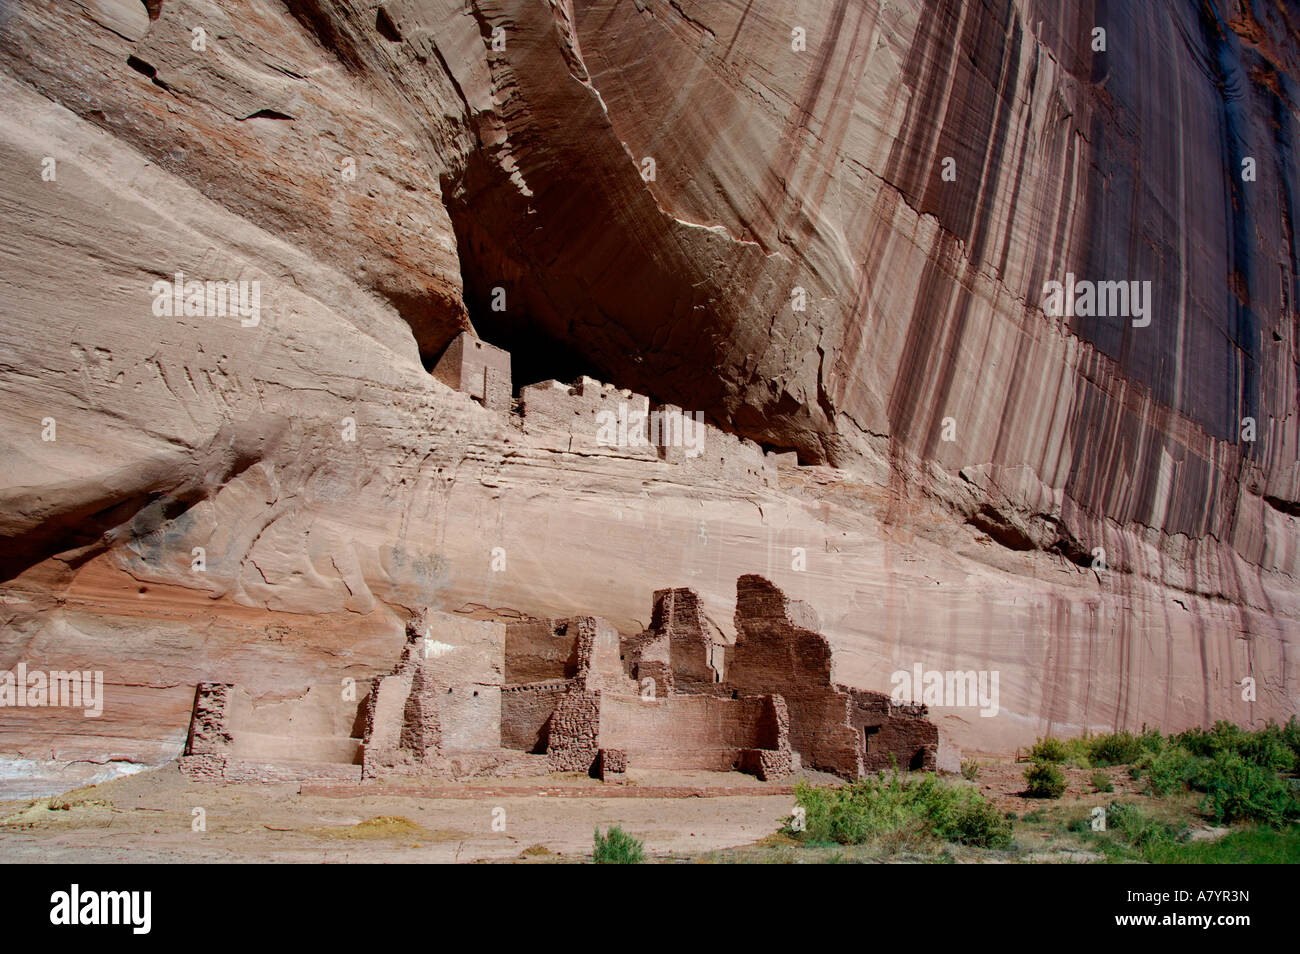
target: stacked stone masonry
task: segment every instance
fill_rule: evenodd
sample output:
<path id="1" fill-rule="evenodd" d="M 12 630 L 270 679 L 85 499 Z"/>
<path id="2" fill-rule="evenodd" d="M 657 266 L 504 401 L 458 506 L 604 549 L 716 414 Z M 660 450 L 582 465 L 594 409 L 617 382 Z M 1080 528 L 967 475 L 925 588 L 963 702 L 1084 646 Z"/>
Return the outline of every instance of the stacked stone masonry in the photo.
<path id="1" fill-rule="evenodd" d="M 550 380 L 520 388 L 521 423 L 549 440 L 551 449 L 614 454 L 687 466 L 718 478 L 755 478 L 771 483 L 777 470 L 797 463 L 792 454 L 766 454 L 756 442 L 734 436 L 703 422 L 702 415 L 694 415 L 675 405 L 653 403 L 648 397 L 582 376 L 571 384 Z M 448 345 L 432 371 L 433 376 L 451 388 L 462 391 L 491 410 L 509 414 L 513 409 L 510 353 L 480 340 L 470 332 L 462 332 Z"/>
<path id="2" fill-rule="evenodd" d="M 237 685 L 203 684 L 196 695 L 184 768 L 194 778 L 266 777 L 336 771 L 373 778 L 399 774 L 441 777 L 542 775 L 553 772 L 584 773 L 616 782 L 631 768 L 743 771 L 768 781 L 806 766 L 850 778 L 891 767 L 934 770 L 940 739 L 923 706 L 897 706 L 885 695 L 833 683 L 830 648 L 810 607 L 792 600 L 764 578 L 750 575 L 738 580 L 734 644 L 707 618 L 697 594 L 686 587 L 658 590 L 647 630 L 625 638 L 599 617 L 487 621 L 428 611 L 411 618 L 399 660 L 391 671 L 377 678 L 350 713 L 312 692 L 283 704 L 255 707 Z M 305 737 L 293 727 L 305 725 L 315 734 Z"/>

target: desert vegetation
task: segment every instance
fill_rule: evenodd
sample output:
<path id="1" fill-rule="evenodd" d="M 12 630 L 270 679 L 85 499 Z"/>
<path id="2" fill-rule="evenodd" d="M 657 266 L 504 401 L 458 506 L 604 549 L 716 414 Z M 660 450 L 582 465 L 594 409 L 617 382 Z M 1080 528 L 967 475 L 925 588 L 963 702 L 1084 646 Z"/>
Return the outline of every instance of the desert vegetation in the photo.
<path id="1" fill-rule="evenodd" d="M 779 861 L 964 860 L 1186 863 L 1300 863 L 1300 723 L 1296 719 L 1250 731 L 1227 722 L 1170 735 L 1151 730 L 1038 740 L 1029 751 L 1019 798 L 1037 800 L 1022 813 L 1000 810 L 993 795 L 982 791 L 977 781 L 993 772 L 994 764 L 954 777 L 889 772 L 840 786 L 798 784 L 795 791 L 795 810 L 778 832 L 748 852 L 721 853 L 710 860 Z"/>

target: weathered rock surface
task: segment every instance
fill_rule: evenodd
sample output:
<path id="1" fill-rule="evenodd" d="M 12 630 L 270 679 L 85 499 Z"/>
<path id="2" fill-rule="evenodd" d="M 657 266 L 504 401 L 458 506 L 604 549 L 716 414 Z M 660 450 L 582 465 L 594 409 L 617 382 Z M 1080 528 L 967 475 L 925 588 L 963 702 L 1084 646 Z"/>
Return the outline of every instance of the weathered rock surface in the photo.
<path id="1" fill-rule="evenodd" d="M 236 683 L 263 703 L 379 676 L 400 650 L 406 612 L 425 604 L 475 616 L 600 614 L 627 634 L 641 632 L 654 589 L 691 586 L 716 626 L 729 631 L 737 576 L 758 572 L 819 611 L 841 682 L 887 691 L 893 669 L 1000 671 L 1000 715 L 935 709 L 944 730 L 967 750 L 1006 750 L 1048 730 L 1285 718 L 1296 711 L 1300 498 L 1295 135 L 1300 17 L 1273 2 L 772 2 L 497 0 L 97 0 L 30 2 L 0 11 L 0 283 L 2 619 L 0 664 L 104 670 L 107 704 L 98 721 L 55 707 L 0 709 L 0 754 L 18 765 L 162 761 L 181 750 L 197 682 Z M 515 386 L 584 373 L 709 417 L 706 454 L 676 463 L 486 409 L 427 374 L 439 353 L 470 325 L 513 355 Z M 180 273 L 197 280 L 260 281 L 261 319 L 156 316 L 152 284 Z M 1046 316 L 1042 286 L 1071 274 L 1093 281 L 1151 281 L 1151 319 Z M 731 434 L 797 454 L 805 467 L 781 467 Z M 1106 52 L 1092 51 L 1093 27 L 1106 28 Z"/>

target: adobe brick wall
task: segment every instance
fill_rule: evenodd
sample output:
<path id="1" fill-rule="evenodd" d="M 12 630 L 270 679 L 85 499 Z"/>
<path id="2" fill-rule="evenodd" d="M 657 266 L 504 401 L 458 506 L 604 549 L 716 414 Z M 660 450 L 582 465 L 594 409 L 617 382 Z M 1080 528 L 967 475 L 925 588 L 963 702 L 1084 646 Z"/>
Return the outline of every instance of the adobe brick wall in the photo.
<path id="1" fill-rule="evenodd" d="M 733 699 L 700 694 L 679 694 L 648 701 L 639 697 L 605 694 L 601 698 L 600 747 L 624 750 L 631 765 L 649 768 L 684 768 L 723 771 L 741 768 L 741 753 L 748 749 L 771 748 L 789 753 L 784 702 L 763 695 Z"/>
<path id="2" fill-rule="evenodd" d="M 935 767 L 939 739 L 938 728 L 926 719 L 924 707 L 894 707 L 888 697 L 832 683 L 832 652 L 811 606 L 787 598 L 774 584 L 753 574 L 738 579 L 736 620 L 737 640 L 727 666 L 727 684 L 743 691 L 781 693 L 789 709 L 791 746 L 807 765 L 851 778 L 889 767 L 891 752 L 901 769 Z"/>
<path id="3" fill-rule="evenodd" d="M 549 619 L 528 619 L 506 623 L 504 683 L 514 685 L 571 679 L 577 675 L 577 657 L 574 637 L 565 630 L 557 631 L 557 621 Z"/>
<path id="4" fill-rule="evenodd" d="M 506 748 L 532 753 L 543 754 L 547 751 L 549 721 L 552 713 L 572 686 L 569 682 L 504 687 L 501 691 L 501 745 Z"/>
<path id="5" fill-rule="evenodd" d="M 469 332 L 462 332 L 446 348 L 432 372 L 433 376 L 451 388 L 464 392 L 483 403 L 488 409 L 510 412 L 512 389 L 510 355 L 505 351 L 479 339 Z"/>
<path id="6" fill-rule="evenodd" d="M 197 686 L 184 755 L 271 762 L 333 762 L 352 764 L 359 759 L 359 742 L 350 736 L 356 714 L 355 705 L 343 701 L 338 694 L 313 687 L 300 697 L 256 703 L 245 690 L 234 684 L 202 683 Z M 201 762 L 187 763 L 197 769 Z"/>
<path id="7" fill-rule="evenodd" d="M 184 751 L 184 755 L 226 755 L 232 743 L 232 737 L 225 723 L 226 710 L 229 696 L 234 687 L 232 684 L 214 683 L 201 683 L 196 686 L 196 690 L 187 742 Z"/>
<path id="8" fill-rule="evenodd" d="M 737 641 L 728 663 L 727 684 L 749 693 L 778 693 L 784 697 L 789 713 L 790 744 L 808 766 L 855 778 L 860 772 L 861 758 L 858 737 L 849 724 L 848 696 L 833 689 L 830 645 L 820 633 L 797 624 L 796 620 L 816 626 L 816 616 L 804 604 L 789 600 L 774 584 L 753 574 L 738 579 L 736 619 Z"/>

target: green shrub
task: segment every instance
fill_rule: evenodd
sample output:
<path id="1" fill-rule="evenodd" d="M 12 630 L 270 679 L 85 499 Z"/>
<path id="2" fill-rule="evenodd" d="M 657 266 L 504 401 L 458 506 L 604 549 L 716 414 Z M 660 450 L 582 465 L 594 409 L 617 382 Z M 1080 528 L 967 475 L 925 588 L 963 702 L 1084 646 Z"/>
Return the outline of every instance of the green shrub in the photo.
<path id="1" fill-rule="evenodd" d="M 796 801 L 804 810 L 805 830 L 801 837 L 815 843 L 861 844 L 874 837 L 897 832 L 927 835 L 947 841 L 987 848 L 1008 847 L 1011 843 L 1011 826 L 976 789 L 944 783 L 933 775 L 906 777 L 896 772 L 888 776 L 869 777 L 837 788 L 796 784 Z M 787 833 L 794 834 L 787 824 Z"/>
<path id="2" fill-rule="evenodd" d="M 598 828 L 594 830 L 593 862 L 597 864 L 638 864 L 644 861 L 643 842 L 626 833 L 617 825 L 611 827 L 603 837 Z"/>
<path id="3" fill-rule="evenodd" d="M 1091 783 L 1094 791 L 1106 793 L 1113 792 L 1114 788 L 1110 778 L 1105 772 L 1098 770 L 1091 777 Z"/>
<path id="4" fill-rule="evenodd" d="M 980 769 L 978 763 L 974 761 L 966 761 L 961 763 L 961 773 L 963 777 L 970 781 L 974 781 L 978 778 Z"/>
<path id="5" fill-rule="evenodd" d="M 1058 763 L 1065 762 L 1069 755 L 1066 745 L 1063 741 L 1049 736 L 1038 739 L 1030 751 L 1030 759 L 1037 763 Z"/>
<path id="6" fill-rule="evenodd" d="M 1147 783 L 1150 794 L 1157 797 L 1167 797 L 1176 792 L 1184 790 L 1199 768 L 1202 761 L 1180 745 L 1171 745 L 1153 756 L 1147 754 L 1141 763 L 1147 776 Z"/>
<path id="7" fill-rule="evenodd" d="M 1149 729 L 1144 726 L 1142 734 L 1138 738 L 1140 744 L 1146 753 L 1153 755 L 1157 754 L 1165 748 L 1166 744 L 1166 738 L 1156 729 Z"/>
<path id="8" fill-rule="evenodd" d="M 1198 728 L 1188 730 L 1174 737 L 1174 741 L 1194 754 L 1206 758 L 1235 755 L 1252 764 L 1275 772 L 1288 773 L 1294 770 L 1297 764 L 1297 753 L 1294 746 L 1296 730 L 1292 726 L 1294 717 L 1285 729 L 1271 722 L 1265 728 L 1251 732 L 1221 719 L 1209 731 Z"/>
<path id="9" fill-rule="evenodd" d="M 1293 754 L 1296 765 L 1300 765 L 1300 721 L 1296 716 L 1292 716 L 1280 731 L 1281 737 Z"/>
<path id="10" fill-rule="evenodd" d="M 1036 762 L 1024 772 L 1028 786 L 1026 794 L 1031 797 L 1042 798 L 1060 798 L 1066 788 L 1066 780 L 1060 768 L 1051 762 Z"/>
<path id="11" fill-rule="evenodd" d="M 1179 833 L 1173 826 L 1155 819 L 1140 806 L 1113 802 L 1107 807 L 1106 816 L 1107 828 L 1120 836 L 1131 846 L 1142 852 L 1154 846 L 1170 844 L 1178 839 Z"/>
<path id="12" fill-rule="evenodd" d="M 1101 735 L 1093 738 L 1089 747 L 1089 757 L 1094 765 L 1120 765 L 1135 763 L 1145 752 L 1143 740 L 1127 731 L 1122 731 L 1113 734 Z"/>
<path id="13" fill-rule="evenodd" d="M 1011 846 L 1011 827 L 987 800 L 971 789 L 957 789 L 946 786 L 944 795 L 935 798 L 928 808 L 936 834 L 946 841 L 986 848 L 1003 848 Z"/>
<path id="14" fill-rule="evenodd" d="M 1214 757 L 1203 762 L 1191 782 L 1192 787 L 1205 794 L 1201 807 L 1202 812 L 1218 823 L 1243 820 L 1256 821 L 1278 826 L 1288 821 L 1300 820 L 1300 803 L 1291 785 L 1272 770 L 1248 761 L 1239 755 L 1220 750 Z"/>
<path id="15" fill-rule="evenodd" d="M 1252 733 L 1246 733 L 1239 743 L 1237 753 L 1247 761 L 1281 774 L 1291 773 L 1297 767 L 1297 758 L 1283 729 L 1271 722 L 1264 728 Z"/>

